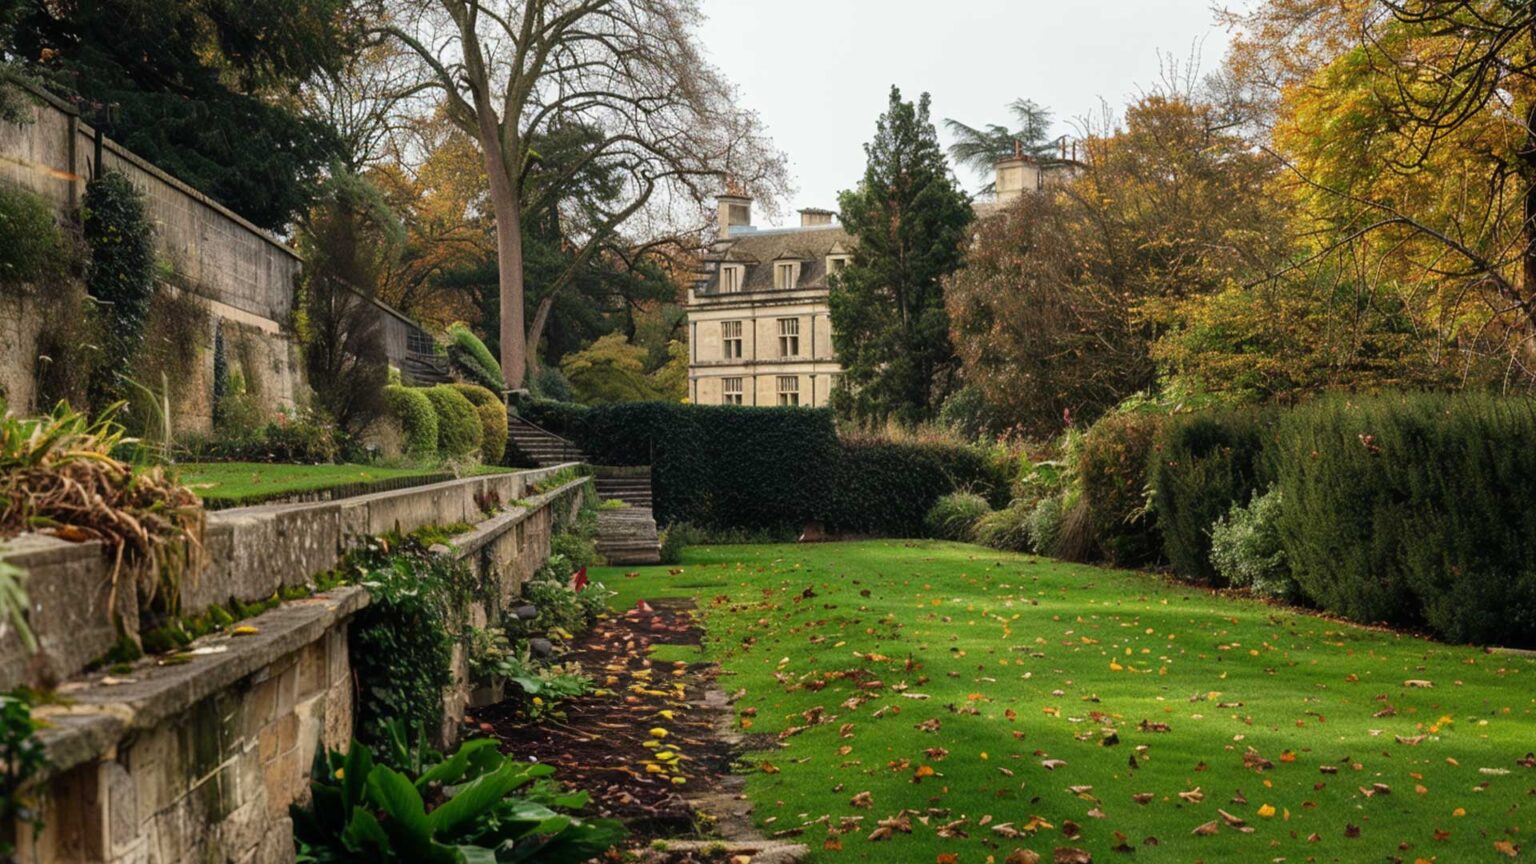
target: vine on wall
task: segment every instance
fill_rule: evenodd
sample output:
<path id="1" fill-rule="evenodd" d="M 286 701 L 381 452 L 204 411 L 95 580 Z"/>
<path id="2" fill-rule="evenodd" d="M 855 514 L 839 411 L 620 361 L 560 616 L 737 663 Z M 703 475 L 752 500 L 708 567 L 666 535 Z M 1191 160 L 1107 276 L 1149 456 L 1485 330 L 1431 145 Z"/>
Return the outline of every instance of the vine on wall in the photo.
<path id="1" fill-rule="evenodd" d="M 89 396 L 92 406 L 98 410 L 129 395 L 133 371 L 128 364 L 142 346 L 154 286 L 155 264 L 152 229 L 141 194 L 122 173 L 107 171 L 87 184 L 82 210 L 82 229 L 88 247 L 87 288 L 92 298 L 100 305 L 104 321 L 101 372 L 91 380 Z"/>

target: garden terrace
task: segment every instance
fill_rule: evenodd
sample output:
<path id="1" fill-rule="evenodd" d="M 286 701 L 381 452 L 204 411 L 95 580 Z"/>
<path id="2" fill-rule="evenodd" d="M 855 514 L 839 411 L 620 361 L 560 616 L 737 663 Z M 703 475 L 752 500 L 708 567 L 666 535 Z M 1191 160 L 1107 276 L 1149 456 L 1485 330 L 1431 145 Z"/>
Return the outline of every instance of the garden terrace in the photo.
<path id="1" fill-rule="evenodd" d="M 199 582 L 183 587 L 183 611 L 190 616 L 231 598 L 236 611 L 260 613 L 159 656 L 80 672 L 116 642 L 104 605 L 79 600 L 107 593 L 101 548 L 37 537 L 23 538 L 6 557 L 31 569 L 34 626 L 42 649 L 30 663 L 16 652 L 2 669 L 11 681 L 50 687 L 58 696 L 33 711 L 47 725 L 38 735 L 50 762 L 40 781 L 48 820 L 36 847 L 41 862 L 175 860 L 216 850 L 228 860 L 292 860 L 288 805 L 301 797 L 316 747 L 341 748 L 351 739 L 355 711 L 348 632 L 350 617 L 370 604 L 363 587 L 343 586 L 311 595 L 312 581 L 337 566 L 345 547 L 358 538 L 458 523 L 474 525 L 434 551 L 467 562 L 481 585 L 495 586 L 463 608 L 464 626 L 494 618 L 549 556 L 552 533 L 591 497 L 591 479 L 566 467 L 465 479 L 317 504 L 269 505 L 213 513 L 207 531 L 209 563 Z M 454 738 L 463 708 L 472 701 L 467 657 L 457 649 L 452 660 L 453 684 L 443 696 L 441 739 Z"/>
<path id="2" fill-rule="evenodd" d="M 208 509 L 217 510 L 268 503 L 297 503 L 329 501 L 453 480 L 455 475 L 444 470 L 339 464 L 303 465 L 272 463 L 211 462 L 207 463 L 183 463 L 177 466 L 177 479 L 198 494 Z M 469 476 L 511 472 L 494 466 L 477 466 Z"/>

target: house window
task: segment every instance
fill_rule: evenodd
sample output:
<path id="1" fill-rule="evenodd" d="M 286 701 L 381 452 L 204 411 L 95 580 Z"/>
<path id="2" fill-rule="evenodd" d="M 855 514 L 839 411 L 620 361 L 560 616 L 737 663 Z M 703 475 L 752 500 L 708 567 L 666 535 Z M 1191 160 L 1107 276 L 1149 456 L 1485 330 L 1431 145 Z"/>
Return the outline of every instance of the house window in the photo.
<path id="1" fill-rule="evenodd" d="M 722 404 L 731 405 L 743 405 L 743 379 L 739 377 L 723 379 L 723 395 Z"/>
<path id="2" fill-rule="evenodd" d="M 727 321 L 722 323 L 722 335 L 723 359 L 739 359 L 743 357 L 743 323 L 739 321 Z"/>
<path id="3" fill-rule="evenodd" d="M 720 273 L 720 292 L 725 293 L 736 293 L 741 290 L 744 267 L 740 265 L 722 265 Z"/>
<path id="4" fill-rule="evenodd" d="M 800 405 L 799 396 L 799 376 L 777 376 L 778 405 L 783 406 L 796 406 Z"/>
<path id="5" fill-rule="evenodd" d="M 837 275 L 842 273 L 847 267 L 850 260 L 848 256 L 832 256 L 827 259 L 827 270 L 830 275 Z"/>
<path id="6" fill-rule="evenodd" d="M 780 353 L 779 357 L 798 357 L 800 353 L 799 346 L 799 335 L 800 331 L 798 318 L 778 319 L 778 326 Z"/>
<path id="7" fill-rule="evenodd" d="M 793 263 L 776 263 L 775 268 L 775 288 L 781 290 L 789 290 L 796 287 L 796 274 L 797 266 Z"/>

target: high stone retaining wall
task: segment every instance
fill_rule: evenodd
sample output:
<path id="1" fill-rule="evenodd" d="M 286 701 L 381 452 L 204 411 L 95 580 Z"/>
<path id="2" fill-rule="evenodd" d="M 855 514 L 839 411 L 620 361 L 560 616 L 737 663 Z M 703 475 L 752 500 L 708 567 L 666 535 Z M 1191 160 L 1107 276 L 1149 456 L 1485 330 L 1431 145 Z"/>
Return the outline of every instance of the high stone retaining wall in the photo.
<path id="1" fill-rule="evenodd" d="M 42 782 L 43 831 L 35 838 L 23 825 L 16 833 L 22 859 L 48 864 L 205 864 L 209 862 L 291 862 L 294 856 L 288 806 L 306 797 L 308 774 L 317 748 L 343 749 L 352 735 L 354 695 L 346 629 L 351 616 L 368 603 L 366 589 L 350 586 L 284 604 L 250 621 L 254 635 L 217 634 L 194 642 L 190 663 L 163 666 L 150 657 L 125 670 L 80 674 L 95 647 L 115 643 L 114 629 L 91 616 L 105 614 L 110 582 L 100 545 L 25 537 L 0 555 L 31 568 L 32 618 L 42 647 L 37 659 L 28 659 L 8 633 L 0 673 L 12 684 L 68 676 L 56 689 L 59 699 L 34 711 L 49 724 L 39 735 L 53 764 Z M 592 495 L 590 478 L 577 479 L 540 495 L 531 488 L 567 465 L 532 471 L 464 479 L 333 502 L 246 508 L 209 515 L 209 569 L 182 594 L 186 612 L 232 597 L 248 602 L 269 597 L 281 586 L 305 584 L 311 576 L 336 566 L 344 549 L 361 536 L 460 522 L 478 523 L 439 552 L 461 558 L 495 590 L 470 605 L 470 625 L 498 621 L 523 584 L 549 557 L 551 535 Z M 451 738 L 465 706 L 472 702 L 468 661 L 460 647 L 454 655 L 454 686 L 445 694 L 442 739 Z M 480 504 L 498 500 L 506 509 L 487 518 Z"/>

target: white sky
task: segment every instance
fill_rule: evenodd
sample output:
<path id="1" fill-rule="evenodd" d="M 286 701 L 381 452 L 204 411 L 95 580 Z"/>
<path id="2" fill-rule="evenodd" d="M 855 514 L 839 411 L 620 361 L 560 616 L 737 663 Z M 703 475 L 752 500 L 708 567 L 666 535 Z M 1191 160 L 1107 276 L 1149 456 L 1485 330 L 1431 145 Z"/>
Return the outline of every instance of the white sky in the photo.
<path id="1" fill-rule="evenodd" d="M 1160 78 L 1159 50 L 1182 65 L 1197 51 L 1203 71 L 1215 70 L 1225 50 L 1228 34 L 1214 24 L 1210 0 L 702 0 L 708 19 L 700 36 L 714 63 L 740 88 L 742 104 L 759 112 L 778 146 L 787 155 L 797 190 L 778 220 L 768 220 L 758 208 L 755 223 L 795 224 L 799 207 L 836 208 L 836 194 L 858 182 L 864 168 L 863 144 L 870 138 L 893 83 L 911 100 L 925 90 L 932 94 L 934 120 L 946 145 L 942 119 L 953 118 L 974 126 L 1012 121 L 1005 107 L 1016 98 L 1030 98 L 1054 111 L 1059 133 L 1070 131 L 1069 120 L 1097 112 L 1101 96 L 1119 113 L 1128 97 Z M 981 183 L 966 170 L 958 176 L 973 192 Z"/>

